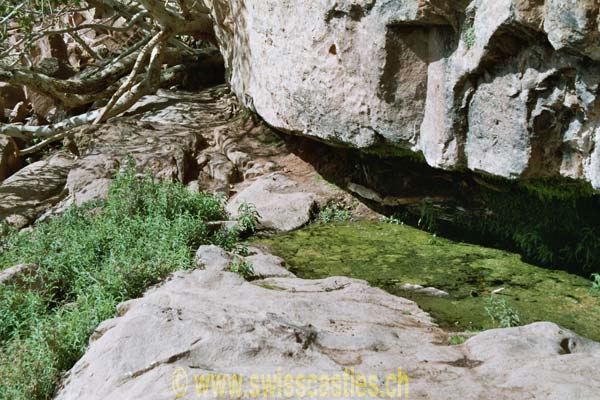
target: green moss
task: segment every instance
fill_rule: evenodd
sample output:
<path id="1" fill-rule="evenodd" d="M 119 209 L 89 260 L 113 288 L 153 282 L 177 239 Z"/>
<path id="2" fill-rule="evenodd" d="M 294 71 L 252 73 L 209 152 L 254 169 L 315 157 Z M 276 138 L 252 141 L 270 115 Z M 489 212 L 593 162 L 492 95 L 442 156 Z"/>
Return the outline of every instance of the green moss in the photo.
<path id="1" fill-rule="evenodd" d="M 435 245 L 431 245 L 431 235 L 411 227 L 377 222 L 355 222 L 314 226 L 288 234 L 259 241 L 287 260 L 293 273 L 303 278 L 323 278 L 328 276 L 341 275 L 363 279 L 394 294 L 413 299 L 434 317 L 442 327 L 455 330 L 478 330 L 491 328 L 495 325 L 486 312 L 486 301 L 495 289 L 505 288 L 498 296 L 505 300 L 518 314 L 522 324 L 545 320 L 552 321 L 593 339 L 600 340 L 600 300 L 591 293 L 589 279 L 561 271 L 544 269 L 523 262 L 518 255 L 490 248 L 454 242 L 437 237 Z M 444 298 L 431 297 L 400 289 L 404 283 L 432 286 L 450 293 L 450 297 Z"/>
<path id="2" fill-rule="evenodd" d="M 283 290 L 283 289 L 277 286 L 267 283 L 261 282 L 263 283 L 259 283 L 256 285 L 266 289 L 271 290 L 275 290 L 279 291 Z"/>

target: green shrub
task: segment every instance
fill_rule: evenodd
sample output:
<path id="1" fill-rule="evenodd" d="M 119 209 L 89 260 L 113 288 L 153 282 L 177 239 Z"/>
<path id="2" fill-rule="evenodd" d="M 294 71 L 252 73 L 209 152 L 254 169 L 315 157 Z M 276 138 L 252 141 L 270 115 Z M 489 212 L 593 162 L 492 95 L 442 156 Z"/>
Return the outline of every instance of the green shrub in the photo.
<path id="1" fill-rule="evenodd" d="M 388 217 L 386 216 L 382 216 L 380 219 L 381 222 L 396 225 L 404 225 L 403 221 L 401 219 L 394 215 Z"/>
<path id="2" fill-rule="evenodd" d="M 250 262 L 244 261 L 238 261 L 231 264 L 229 268 L 229 271 L 237 274 L 246 279 L 250 279 L 255 276 L 253 266 Z"/>
<path id="3" fill-rule="evenodd" d="M 238 227 L 242 232 L 246 231 L 251 232 L 255 232 L 258 223 L 260 218 L 260 215 L 256 209 L 254 205 L 243 202 L 238 209 L 238 214 L 237 221 Z"/>
<path id="4" fill-rule="evenodd" d="M 465 31 L 464 36 L 465 43 L 468 49 L 472 48 L 474 46 L 476 39 L 475 27 L 471 26 Z"/>
<path id="5" fill-rule="evenodd" d="M 420 217 L 418 221 L 419 228 L 432 232 L 436 229 L 436 213 L 433 205 L 430 200 L 425 200 L 421 206 Z"/>
<path id="6" fill-rule="evenodd" d="M 468 338 L 464 336 L 460 335 L 452 335 L 449 341 L 449 345 L 460 345 L 464 343 Z"/>
<path id="7" fill-rule="evenodd" d="M 500 189 L 496 190 L 482 186 L 479 191 L 486 209 L 479 219 L 468 213 L 456 215 L 453 222 L 456 230 L 465 233 L 461 238 L 500 247 L 507 248 L 521 253 L 526 261 L 554 268 L 562 268 L 587 277 L 594 272 L 600 272 L 597 261 L 600 257 L 600 215 L 597 211 L 600 204 L 600 196 L 589 191 L 586 185 L 559 181 L 546 181 L 523 183 L 517 183 L 485 178 Z"/>
<path id="8" fill-rule="evenodd" d="M 594 273 L 591 275 L 592 281 L 592 288 L 591 288 L 593 293 L 600 297 L 600 274 L 596 273 Z"/>
<path id="9" fill-rule="evenodd" d="M 236 234 L 224 231 L 212 232 L 206 222 L 226 219 L 222 201 L 208 194 L 191 194 L 182 184 L 158 182 L 151 177 L 137 178 L 131 165 L 128 170 L 115 179 L 106 201 L 70 208 L 65 214 L 26 232 L 7 232 L 1 239 L 0 270 L 18 263 L 35 263 L 40 267 L 35 282 L 42 282 L 41 288 L 4 286 L 0 292 L 0 398 L 18 400 L 47 399 L 51 397 L 60 378 L 84 353 L 90 335 L 100 322 L 114 316 L 116 304 L 140 296 L 148 287 L 158 282 L 171 272 L 192 267 L 194 251 L 202 243 L 235 246 Z"/>
<path id="10" fill-rule="evenodd" d="M 436 245 L 440 244 L 440 242 L 437 236 L 437 234 L 433 233 L 431 236 L 431 237 L 428 242 L 428 244 L 432 245 Z"/>
<path id="11" fill-rule="evenodd" d="M 476 39 L 476 31 L 474 26 L 475 22 L 474 15 L 468 15 L 465 20 L 463 28 L 463 39 L 466 45 L 467 49 L 471 49 L 475 45 Z"/>
<path id="12" fill-rule="evenodd" d="M 353 212 L 352 211 L 355 207 L 339 201 L 330 202 L 330 203 L 320 211 L 317 217 L 317 222 L 323 224 L 334 222 L 343 222 L 352 220 L 353 216 Z"/>
<path id="13" fill-rule="evenodd" d="M 491 295 L 486 301 L 485 311 L 491 319 L 493 324 L 499 327 L 504 328 L 519 326 L 520 324 L 520 318 L 516 311 L 510 306 L 506 300 L 493 295 Z"/>

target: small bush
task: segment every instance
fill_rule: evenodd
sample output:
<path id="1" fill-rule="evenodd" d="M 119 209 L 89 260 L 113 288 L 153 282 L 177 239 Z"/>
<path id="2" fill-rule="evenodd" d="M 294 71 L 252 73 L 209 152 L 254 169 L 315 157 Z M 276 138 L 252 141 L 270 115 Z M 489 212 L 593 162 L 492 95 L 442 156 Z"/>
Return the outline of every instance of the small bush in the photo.
<path id="1" fill-rule="evenodd" d="M 440 241 L 438 239 L 437 234 L 433 233 L 431 237 L 428 242 L 429 245 L 436 245 L 440 244 Z"/>
<path id="2" fill-rule="evenodd" d="M 255 232 L 258 223 L 260 218 L 260 215 L 256 209 L 254 205 L 243 202 L 238 209 L 238 215 L 237 220 L 238 228 L 243 232 Z"/>
<path id="3" fill-rule="evenodd" d="M 473 47 L 475 43 L 476 38 L 475 29 L 474 27 L 469 27 L 465 32 L 464 37 L 465 43 L 467 47 L 469 49 Z"/>
<path id="4" fill-rule="evenodd" d="M 331 202 L 325 207 L 320 211 L 317 217 L 317 222 L 323 224 L 334 222 L 343 222 L 352 220 L 353 216 L 353 209 L 356 208 L 352 205 L 347 205 L 346 203 L 337 201 L 335 202 Z"/>
<path id="5" fill-rule="evenodd" d="M 5 286 L 0 291 L 0 399 L 26 400 L 51 398 L 60 378 L 84 353 L 90 335 L 100 322 L 114 316 L 117 303 L 140 296 L 148 287 L 158 282 L 174 271 L 192 267 L 194 251 L 201 244 L 224 244 L 234 248 L 237 237 L 235 232 L 219 231 L 213 234 L 206 222 L 227 219 L 222 200 L 207 194 L 191 194 L 182 184 L 159 182 L 149 176 L 138 178 L 132 165 L 118 177 L 109 189 L 108 200 L 69 209 L 65 214 L 26 232 L 7 232 L 0 241 L 0 270 L 18 263 L 36 263 L 39 267 L 36 279 L 43 283 L 41 289 Z"/>
<path id="6" fill-rule="evenodd" d="M 466 45 L 467 49 L 471 49 L 475 45 L 476 39 L 476 33 L 474 24 L 475 22 L 473 16 L 467 16 L 463 29 L 463 38 Z"/>
<path id="7" fill-rule="evenodd" d="M 491 319 L 493 324 L 499 327 L 504 328 L 519 326 L 520 324 L 520 318 L 516 311 L 511 307 L 505 299 L 502 299 L 492 294 L 486 301 L 485 311 Z"/>
<path id="8" fill-rule="evenodd" d="M 427 231 L 431 232 L 435 231 L 436 227 L 436 213 L 433 205 L 431 201 L 427 200 L 422 203 L 420 213 L 420 217 L 418 223 L 419 228 L 423 229 Z"/>
<path id="9" fill-rule="evenodd" d="M 591 289 L 593 293 L 599 297 L 600 297 L 600 274 L 596 273 L 594 273 L 591 275 L 592 281 L 592 285 Z"/>
<path id="10" fill-rule="evenodd" d="M 402 221 L 402 220 L 395 216 L 391 216 L 387 217 L 388 216 L 382 216 L 380 219 L 381 222 L 390 224 L 399 225 L 404 225 L 404 223 Z"/>
<path id="11" fill-rule="evenodd" d="M 452 335 L 449 341 L 449 345 L 460 345 L 464 343 L 468 338 L 464 336 L 458 335 Z"/>
<path id="12" fill-rule="evenodd" d="M 239 261 L 231 264 L 228 271 L 235 273 L 239 275 L 245 279 L 250 279 L 255 276 L 253 266 L 250 262 L 244 261 Z"/>

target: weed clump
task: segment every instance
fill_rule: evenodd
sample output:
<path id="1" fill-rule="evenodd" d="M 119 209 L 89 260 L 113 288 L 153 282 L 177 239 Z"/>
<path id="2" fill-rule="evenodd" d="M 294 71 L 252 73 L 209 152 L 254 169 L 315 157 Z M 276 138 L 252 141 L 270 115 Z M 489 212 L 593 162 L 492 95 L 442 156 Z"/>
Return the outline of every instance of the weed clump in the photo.
<path id="1" fill-rule="evenodd" d="M 521 324 L 519 315 L 508 303 L 505 299 L 499 298 L 492 294 L 486 301 L 485 311 L 491 319 L 493 323 L 501 328 L 506 328 L 518 326 Z"/>
<path id="2" fill-rule="evenodd" d="M 37 263 L 36 282 L 41 282 L 41 287 L 4 285 L 0 292 L 0 398 L 18 400 L 47 399 L 51 397 L 60 378 L 84 353 L 89 337 L 100 322 L 114 316 L 117 303 L 140 296 L 148 287 L 159 282 L 172 272 L 192 267 L 194 251 L 201 244 L 217 244 L 231 251 L 236 245 L 236 232 L 210 230 L 207 222 L 227 219 L 222 200 L 206 193 L 193 194 L 179 183 L 159 182 L 150 176 L 138 177 L 131 164 L 126 171 L 118 175 L 110 188 L 107 200 L 70 208 L 62 215 L 25 232 L 4 232 L 0 241 L 0 270 L 18 263 Z"/>
<path id="3" fill-rule="evenodd" d="M 344 222 L 352 220 L 353 216 L 353 210 L 355 207 L 355 205 L 349 205 L 343 202 L 337 201 L 330 202 L 325 208 L 321 209 L 316 219 L 317 223 L 323 224 L 327 224 L 333 222 Z"/>

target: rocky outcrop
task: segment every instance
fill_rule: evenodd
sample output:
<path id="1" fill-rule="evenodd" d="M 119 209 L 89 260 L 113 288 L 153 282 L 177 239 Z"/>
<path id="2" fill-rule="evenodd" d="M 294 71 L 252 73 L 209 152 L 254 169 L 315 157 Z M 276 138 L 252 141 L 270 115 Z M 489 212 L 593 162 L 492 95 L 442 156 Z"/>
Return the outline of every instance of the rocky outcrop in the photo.
<path id="1" fill-rule="evenodd" d="M 6 178 L 16 171 L 17 171 L 21 164 L 21 161 L 18 153 L 18 149 L 17 145 L 14 140 L 10 137 L 4 136 L 0 136 L 0 183 Z"/>
<path id="2" fill-rule="evenodd" d="M 219 398 L 209 387 L 205 393 L 199 379 L 209 380 L 208 374 L 244 374 L 242 390 L 251 392 L 255 386 L 250 379 L 251 374 L 335 375 L 351 369 L 357 374 L 397 375 L 398 367 L 408 376 L 410 399 L 444 398 L 449 399 L 589 399 L 597 397 L 599 381 L 596 366 L 600 360 L 600 344 L 582 338 L 551 323 L 537 323 L 522 327 L 481 332 L 460 346 L 448 346 L 448 334 L 436 327 L 428 316 L 413 302 L 371 287 L 363 281 L 340 277 L 317 280 L 304 280 L 293 277 L 267 279 L 249 282 L 232 273 L 224 272 L 229 255 L 217 249 L 204 248 L 199 252 L 206 269 L 177 273 L 167 282 L 147 292 L 142 298 L 119 305 L 116 318 L 104 322 L 96 329 L 86 353 L 67 375 L 56 396 L 56 400 L 121 398 L 126 399 L 144 399 L 196 398 L 198 391 L 204 398 Z M 377 387 L 384 391 L 385 380 L 375 381 Z M 233 393 L 220 398 L 244 398 Z M 282 383 L 273 382 L 276 393 Z M 220 264 L 211 267 L 211 259 Z M 300 394 L 288 398 L 304 398 Z M 337 398 L 333 395 L 319 398 Z"/>
<path id="3" fill-rule="evenodd" d="M 268 230 L 281 231 L 290 231 L 301 227 L 309 222 L 313 211 L 316 207 L 316 194 L 308 193 L 295 182 L 282 173 L 272 173 L 258 179 L 230 200 L 225 208 L 231 216 L 237 216 L 239 207 L 244 203 L 255 206 L 259 214 L 259 222 L 262 227 Z"/>
<path id="4" fill-rule="evenodd" d="M 385 154 L 404 154 L 406 149 L 422 154 L 429 165 L 446 169 L 467 169 L 508 178 L 560 176 L 588 181 L 596 188 L 600 188 L 600 126 L 598 101 L 600 53 L 599 9 L 598 1 L 520 0 L 429 1 L 413 0 L 382 1 L 362 0 L 291 2 L 268 0 L 258 2 L 211 0 L 216 29 L 232 88 L 245 105 L 259 113 L 270 125 L 285 131 Z"/>
<path id="5" fill-rule="evenodd" d="M 74 162 L 73 156 L 60 152 L 46 159 L 35 162 L 27 166 L 0 183 L 0 223 L 5 221 L 14 226 L 21 228 L 31 223 L 46 210 L 63 199 L 66 194 L 65 186 L 68 174 Z"/>
<path id="6" fill-rule="evenodd" d="M 189 95 L 178 92 L 161 92 L 156 95 L 144 97 L 129 111 L 128 115 L 106 124 L 76 128 L 67 140 L 66 145 L 71 151 L 79 156 L 69 172 L 66 183 L 67 197 L 54 212 L 59 212 L 72 204 L 80 205 L 86 202 L 106 198 L 111 181 L 117 173 L 125 168 L 130 157 L 139 173 L 150 173 L 159 180 L 176 181 L 186 184 L 198 178 L 200 167 L 198 163 L 202 153 L 208 146 L 207 140 L 212 132 L 211 124 L 219 126 L 228 123 L 224 113 L 229 110 L 222 103 L 222 94 L 215 94 L 215 90 L 223 90 L 222 86 Z M 190 129 L 191 121 L 202 121 L 208 126 L 204 129 Z"/>
<path id="7" fill-rule="evenodd" d="M 244 118 L 236 98 L 225 85 L 218 85 L 195 93 L 161 90 L 155 95 L 143 97 L 128 113 L 105 124 L 78 127 L 72 130 L 65 139 L 64 146 L 71 154 L 64 152 L 30 165 L 0 184 L 0 222 L 6 220 L 13 225 L 21 228 L 37 220 L 42 220 L 59 214 L 72 204 L 80 205 L 90 201 L 104 199 L 115 175 L 124 169 L 131 158 L 139 174 L 151 173 L 156 179 L 181 182 L 194 192 L 204 191 L 229 196 L 237 194 L 227 207 L 234 215 L 242 202 L 254 204 L 262 215 L 262 228 L 273 230 L 290 230 L 303 225 L 309 221 L 313 207 L 322 206 L 334 198 L 346 196 L 341 190 L 316 179 L 317 175 L 313 167 L 288 151 L 281 139 L 269 127 Z M 9 137 L 0 137 L 0 179 L 14 172 L 20 165 L 16 143 Z M 223 221 L 224 227 L 230 222 Z"/>

